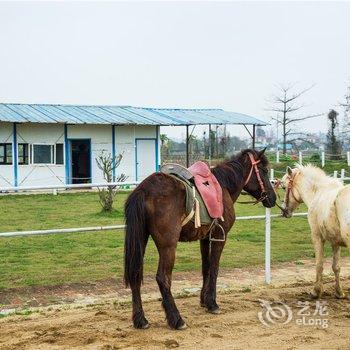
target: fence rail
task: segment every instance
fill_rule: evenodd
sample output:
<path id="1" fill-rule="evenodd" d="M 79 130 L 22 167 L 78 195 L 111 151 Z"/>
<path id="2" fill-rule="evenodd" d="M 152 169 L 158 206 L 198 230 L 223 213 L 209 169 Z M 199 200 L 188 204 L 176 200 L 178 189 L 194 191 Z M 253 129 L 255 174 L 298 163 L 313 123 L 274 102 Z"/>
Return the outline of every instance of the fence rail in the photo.
<path id="1" fill-rule="evenodd" d="M 101 226 L 91 227 L 69 228 L 41 230 L 26 231 L 0 232 L 0 237 L 6 238 L 13 237 L 24 237 L 42 235 L 64 234 L 71 233 L 80 233 L 100 231 L 125 229 L 125 225 L 114 225 L 110 226 Z M 271 282 L 271 218 L 277 218 L 282 216 L 279 214 L 271 214 L 271 209 L 266 207 L 265 215 L 243 216 L 237 217 L 236 220 L 265 220 L 265 282 L 269 285 Z M 78 184 L 62 185 L 40 186 L 14 187 L 0 187 L 0 191 L 13 192 L 37 190 L 52 190 L 72 188 L 119 186 L 129 186 L 136 185 L 140 182 L 115 182 L 113 183 Z M 308 213 L 297 213 L 293 216 L 306 216 Z M 271 174 L 273 178 L 273 171 Z"/>
<path id="2" fill-rule="evenodd" d="M 125 229 L 125 225 L 120 224 L 122 225 L 100 226 L 88 227 L 72 228 L 52 229 L 44 230 L 22 231 L 4 232 L 0 232 L 0 237 L 12 237 L 24 236 L 47 235 L 57 234 L 76 233 L 81 233 L 101 231 L 114 230 L 121 230 Z M 236 217 L 236 220 L 259 220 L 266 219 L 266 215 L 258 215 L 256 216 L 246 216 Z M 273 218 L 278 218 L 282 216 L 279 214 L 271 214 L 270 217 Z M 294 216 L 306 216 L 308 213 L 295 213 Z"/>
<path id="3" fill-rule="evenodd" d="M 70 189 L 93 188 L 97 188 L 113 187 L 134 186 L 138 185 L 141 181 L 134 181 L 130 182 L 114 182 L 106 183 L 108 182 L 98 183 L 93 183 L 71 184 L 66 184 L 38 186 L 34 186 L 4 187 L 0 187 L 0 192 L 11 192 L 30 191 L 49 190 L 66 189 Z"/>
<path id="4" fill-rule="evenodd" d="M 318 152 L 320 151 L 310 152 L 300 151 L 299 150 L 298 155 L 294 154 L 290 155 L 288 153 L 288 156 L 294 156 L 295 160 L 297 160 L 299 163 L 303 163 L 303 158 L 304 156 L 308 157 L 316 155 L 320 157 L 319 162 L 321 163 L 321 167 L 325 167 L 326 160 L 327 161 L 337 161 L 341 160 L 346 161 L 348 167 L 350 167 L 350 151 L 346 151 L 346 153 L 335 154 L 331 154 L 327 153 L 324 151 Z M 276 154 L 276 163 L 280 163 L 281 156 L 281 151 L 277 149 Z"/>

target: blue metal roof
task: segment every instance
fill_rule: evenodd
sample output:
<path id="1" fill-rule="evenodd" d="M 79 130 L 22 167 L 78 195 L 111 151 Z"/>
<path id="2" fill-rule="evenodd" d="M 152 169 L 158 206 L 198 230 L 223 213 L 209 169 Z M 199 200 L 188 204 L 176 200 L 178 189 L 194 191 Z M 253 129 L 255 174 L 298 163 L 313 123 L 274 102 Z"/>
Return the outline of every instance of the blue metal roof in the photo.
<path id="1" fill-rule="evenodd" d="M 253 117 L 243 114 L 225 111 L 221 109 L 182 109 L 160 108 L 148 108 L 125 106 L 94 106 L 72 105 L 32 104 L 16 104 L 0 103 L 0 121 L 24 123 L 28 122 L 35 123 L 57 123 L 80 124 L 104 124 L 127 125 L 184 125 L 217 124 L 234 124 L 257 125 L 266 125 L 267 123 Z"/>

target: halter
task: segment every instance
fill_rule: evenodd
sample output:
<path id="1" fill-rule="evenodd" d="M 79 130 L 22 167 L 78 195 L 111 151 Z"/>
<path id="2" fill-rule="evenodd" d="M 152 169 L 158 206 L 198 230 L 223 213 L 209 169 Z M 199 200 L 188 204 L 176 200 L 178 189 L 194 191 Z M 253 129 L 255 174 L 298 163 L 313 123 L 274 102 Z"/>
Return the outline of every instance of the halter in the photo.
<path id="1" fill-rule="evenodd" d="M 264 183 L 263 184 L 258 166 L 258 165 L 261 161 L 260 159 L 256 160 L 255 160 L 254 156 L 250 153 L 248 153 L 249 159 L 250 157 L 251 165 L 252 165 L 248 176 L 243 187 L 245 187 L 249 182 L 252 176 L 254 169 L 257 179 L 257 180 L 260 186 L 261 191 L 261 195 L 260 199 L 257 200 L 252 202 L 253 201 L 245 202 L 238 202 L 241 203 L 251 203 L 256 204 L 266 199 L 267 198 L 267 194 Z"/>
<path id="2" fill-rule="evenodd" d="M 300 204 L 303 202 L 295 197 L 293 190 L 293 183 L 294 183 L 297 176 L 298 176 L 299 172 L 298 172 L 293 175 L 294 176 L 289 177 L 289 182 L 287 188 L 286 194 L 286 198 L 285 207 L 288 208 L 290 199 L 290 195 L 292 195 L 292 196 L 297 203 Z"/>

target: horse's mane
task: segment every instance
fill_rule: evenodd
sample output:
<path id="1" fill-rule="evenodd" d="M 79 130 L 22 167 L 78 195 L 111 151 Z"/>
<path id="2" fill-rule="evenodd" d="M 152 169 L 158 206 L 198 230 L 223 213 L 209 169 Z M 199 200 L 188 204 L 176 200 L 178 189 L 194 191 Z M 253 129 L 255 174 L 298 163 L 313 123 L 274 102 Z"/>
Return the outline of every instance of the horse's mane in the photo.
<path id="1" fill-rule="evenodd" d="M 219 164 L 211 170 L 214 174 L 222 188 L 226 188 L 231 195 L 235 195 L 238 188 L 241 188 L 242 183 L 244 180 L 244 167 L 242 159 L 249 153 L 253 154 L 255 158 L 259 157 L 257 151 L 250 149 L 245 149 L 228 159 Z M 260 157 L 261 163 L 263 166 L 267 166 L 268 162 L 267 158 L 264 155 Z"/>
<path id="2" fill-rule="evenodd" d="M 337 179 L 329 176 L 320 168 L 311 164 L 302 165 L 300 164 L 296 164 L 295 167 L 299 171 L 302 176 L 310 182 L 310 184 L 315 185 L 318 187 L 323 186 L 336 186 L 341 185 L 341 182 Z"/>

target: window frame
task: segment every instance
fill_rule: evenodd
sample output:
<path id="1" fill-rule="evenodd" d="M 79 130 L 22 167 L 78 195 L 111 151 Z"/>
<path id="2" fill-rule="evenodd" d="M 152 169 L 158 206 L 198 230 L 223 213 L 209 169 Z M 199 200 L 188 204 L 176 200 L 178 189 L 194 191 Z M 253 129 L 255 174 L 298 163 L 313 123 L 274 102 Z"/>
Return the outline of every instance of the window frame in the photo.
<path id="1" fill-rule="evenodd" d="M 64 143 L 55 143 L 54 152 L 54 164 L 60 166 L 64 166 L 65 162 L 65 147 Z M 62 145 L 62 163 L 57 163 L 57 145 Z"/>
<path id="2" fill-rule="evenodd" d="M 21 142 L 17 144 L 17 151 L 18 165 L 27 165 L 31 164 L 30 161 L 30 145 L 29 143 Z M 21 145 L 23 146 L 27 146 L 23 148 L 26 149 L 26 152 L 23 153 L 23 156 L 24 162 L 20 162 L 19 146 Z M 27 159 L 27 162 L 25 162 L 25 159 Z"/>
<path id="3" fill-rule="evenodd" d="M 0 146 L 3 146 L 4 148 L 4 162 L 0 162 L 0 165 L 13 165 L 13 147 L 12 143 L 6 142 L 2 143 L 0 143 Z M 8 156 L 7 155 L 7 150 L 9 146 L 11 150 L 11 162 L 8 162 L 7 160 Z"/>
<path id="4" fill-rule="evenodd" d="M 31 158 L 30 156 L 31 164 L 34 165 L 40 166 L 51 165 L 55 165 L 55 144 L 39 143 L 32 143 L 31 146 Z M 50 151 L 51 157 L 51 162 L 49 163 L 37 163 L 34 161 L 35 157 L 35 146 L 50 146 L 51 148 L 51 153 Z"/>

